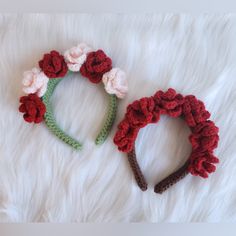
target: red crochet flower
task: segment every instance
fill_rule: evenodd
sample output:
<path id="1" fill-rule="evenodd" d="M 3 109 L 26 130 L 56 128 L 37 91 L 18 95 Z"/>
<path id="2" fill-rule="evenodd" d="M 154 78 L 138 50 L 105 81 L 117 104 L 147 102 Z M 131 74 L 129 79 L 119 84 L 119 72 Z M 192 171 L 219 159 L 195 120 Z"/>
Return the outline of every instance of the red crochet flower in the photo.
<path id="1" fill-rule="evenodd" d="M 171 116 L 172 117 L 179 117 L 182 113 L 182 104 L 184 103 L 184 99 L 182 95 L 181 94 L 177 94 L 175 90 L 171 88 L 166 91 L 168 92 L 159 91 L 154 95 L 154 99 L 157 106 L 160 110 L 161 114 L 167 114 Z"/>
<path id="2" fill-rule="evenodd" d="M 205 152 L 193 152 L 190 157 L 190 163 L 188 169 L 191 174 L 195 176 L 200 176 L 204 178 L 207 178 L 209 173 L 215 172 L 216 168 L 214 164 L 219 163 L 219 159 L 212 154 L 213 153 Z"/>
<path id="3" fill-rule="evenodd" d="M 68 68 L 63 56 L 59 54 L 60 53 L 54 50 L 49 53 L 43 55 L 45 56 L 43 58 L 40 62 L 39 60 L 39 65 L 43 72 L 50 78 L 55 78 L 64 77 L 66 74 L 68 70 Z"/>
<path id="4" fill-rule="evenodd" d="M 189 95 L 185 97 L 185 100 L 183 106 L 183 114 L 185 118 L 185 120 L 190 127 L 194 127 L 195 126 L 199 123 L 206 121 L 210 116 L 210 114 L 205 108 L 205 106 L 203 102 L 199 100 L 194 96 L 193 95 Z"/>
<path id="5" fill-rule="evenodd" d="M 209 120 L 202 123 L 200 123 L 192 129 L 192 133 L 189 138 L 190 141 L 192 145 L 193 150 L 200 149 L 199 151 L 210 151 L 210 152 L 217 147 L 219 139 L 218 132 L 219 130 L 212 121 Z"/>
<path id="6" fill-rule="evenodd" d="M 127 109 L 124 120 L 119 125 L 114 138 L 114 142 L 120 151 L 126 152 L 137 183 L 142 190 L 146 190 L 147 185 L 136 159 L 135 148 L 135 143 L 139 130 L 148 124 L 159 120 L 161 114 L 167 114 L 173 117 L 178 117 L 182 115 L 193 133 L 188 137 L 192 145 L 192 152 L 185 164 L 176 171 L 155 185 L 154 191 L 157 193 L 161 193 L 181 179 L 189 173 L 196 176 L 207 178 L 209 173 L 215 172 L 216 168 L 215 164 L 219 162 L 219 159 L 213 155 L 213 151 L 217 147 L 219 139 L 218 131 L 220 130 L 216 126 L 213 121 L 207 120 L 210 116 L 210 114 L 205 108 L 204 104 L 191 95 L 184 97 L 180 94 L 176 94 L 175 89 L 168 89 L 168 92 L 159 91 L 152 97 L 145 97 L 130 104 Z"/>
<path id="7" fill-rule="evenodd" d="M 111 70 L 112 68 L 112 60 L 108 57 L 106 55 L 102 50 L 97 50 L 99 51 L 89 53 L 85 62 L 81 67 L 80 70 L 81 74 L 87 78 L 93 83 L 99 83 L 102 79 L 103 74 Z"/>
<path id="8" fill-rule="evenodd" d="M 20 102 L 22 103 L 19 107 L 19 111 L 23 113 L 24 113 L 23 117 L 25 121 L 29 122 L 40 123 L 43 119 L 46 109 L 45 105 L 41 100 L 36 94 L 30 94 L 27 96 L 23 96 L 20 98 Z"/>
<path id="9" fill-rule="evenodd" d="M 155 111 L 155 103 L 152 97 L 146 97 L 139 100 L 134 101 L 133 103 L 128 106 L 127 110 L 126 117 L 132 127 L 138 128 L 142 128 L 143 127 L 149 123 L 154 123 L 158 121 L 160 117 L 159 111 Z"/>
<path id="10" fill-rule="evenodd" d="M 131 127 L 129 123 L 125 118 L 123 121 L 122 120 L 118 126 L 118 131 L 117 131 L 113 141 L 117 145 L 119 150 L 123 152 L 129 152 L 133 149 L 134 143 L 138 133 L 139 129 Z"/>

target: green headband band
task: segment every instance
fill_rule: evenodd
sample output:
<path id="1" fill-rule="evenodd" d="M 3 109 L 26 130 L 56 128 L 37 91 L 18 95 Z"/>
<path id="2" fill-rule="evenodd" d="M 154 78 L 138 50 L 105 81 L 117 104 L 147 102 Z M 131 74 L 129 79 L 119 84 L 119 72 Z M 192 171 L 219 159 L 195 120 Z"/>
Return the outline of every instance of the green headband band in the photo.
<path id="1" fill-rule="evenodd" d="M 65 52 L 63 56 L 54 50 L 49 53 L 43 55 L 43 59 L 39 61 L 39 68 L 33 68 L 32 70 L 24 72 L 23 84 L 24 86 L 23 91 L 29 95 L 20 97 L 20 102 L 22 103 L 19 108 L 20 112 L 24 113 L 23 118 L 28 122 L 41 123 L 44 119 L 47 126 L 58 138 L 78 151 L 82 148 L 82 144 L 74 138 L 67 134 L 60 128 L 55 119 L 50 99 L 56 87 L 66 76 L 69 72 L 79 72 L 91 82 L 95 84 L 103 82 L 105 90 L 109 95 L 109 106 L 105 122 L 95 141 L 96 145 L 102 144 L 108 136 L 114 122 L 116 116 L 117 106 L 117 98 L 123 98 L 126 94 L 128 90 L 128 86 L 125 73 L 118 68 L 112 68 L 112 61 L 102 50 L 92 51 L 90 47 L 83 43 L 81 43 Z"/>
<path id="2" fill-rule="evenodd" d="M 44 116 L 45 119 L 45 123 L 49 129 L 50 130 L 60 139 L 72 147 L 78 150 L 81 150 L 82 146 L 82 144 L 78 141 L 64 132 L 59 126 L 56 122 L 53 114 L 53 110 L 50 101 L 50 99 L 52 95 L 54 90 L 59 83 L 63 79 L 51 79 L 48 84 L 47 92 L 45 94 L 42 98 L 44 104 L 45 104 L 46 108 L 46 112 Z M 105 141 L 109 134 L 113 124 L 116 116 L 117 106 L 117 97 L 114 95 L 109 95 L 109 103 L 108 112 L 104 124 L 95 141 L 96 145 L 100 145 L 101 144 Z"/>

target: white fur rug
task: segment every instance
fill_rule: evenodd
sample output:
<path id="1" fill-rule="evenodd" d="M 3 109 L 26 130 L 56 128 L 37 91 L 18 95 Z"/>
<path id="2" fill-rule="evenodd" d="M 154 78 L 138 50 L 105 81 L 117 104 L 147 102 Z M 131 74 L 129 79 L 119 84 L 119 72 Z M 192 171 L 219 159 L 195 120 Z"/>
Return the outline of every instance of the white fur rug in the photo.
<path id="1" fill-rule="evenodd" d="M 1 113 L 0 120 L 0 222 L 29 222 L 33 221 L 66 222 L 138 222 L 142 221 L 155 222 L 166 221 L 170 222 L 199 221 L 215 222 L 222 221 L 236 221 L 236 82 L 236 19 L 234 15 L 215 16 L 157 15 L 130 16 L 120 15 L 31 15 L 0 15 L 0 96 Z M 85 148 L 80 152 L 76 152 L 52 135 L 43 123 L 36 125 L 29 124 L 23 121 L 22 116 L 18 111 L 18 100 L 22 93 L 22 72 L 35 66 L 44 53 L 54 48 L 62 52 L 79 42 L 85 42 L 96 48 L 102 48 L 113 60 L 114 66 L 118 66 L 127 72 L 129 84 L 129 93 L 125 100 L 120 101 L 115 125 L 107 141 L 100 147 L 95 146 L 94 141 L 103 121 L 107 106 L 107 96 L 101 86 L 95 86 L 79 76 L 72 76 L 58 85 L 52 100 L 57 120 L 63 128 L 83 142 Z M 172 172 L 185 161 L 190 152 L 190 145 L 188 141 L 189 130 L 181 120 L 162 117 L 158 125 L 150 125 L 141 131 L 137 143 L 138 159 L 149 185 L 148 191 L 142 193 L 137 186 L 128 165 L 126 155 L 118 151 L 112 140 L 118 123 L 123 117 L 127 105 L 133 100 L 154 94 L 159 89 L 165 89 L 172 87 L 184 95 L 193 94 L 205 102 L 207 108 L 212 114 L 212 118 L 220 128 L 220 142 L 216 154 L 221 160 L 216 172 L 206 180 L 190 175 L 161 195 L 154 194 L 153 185 Z"/>

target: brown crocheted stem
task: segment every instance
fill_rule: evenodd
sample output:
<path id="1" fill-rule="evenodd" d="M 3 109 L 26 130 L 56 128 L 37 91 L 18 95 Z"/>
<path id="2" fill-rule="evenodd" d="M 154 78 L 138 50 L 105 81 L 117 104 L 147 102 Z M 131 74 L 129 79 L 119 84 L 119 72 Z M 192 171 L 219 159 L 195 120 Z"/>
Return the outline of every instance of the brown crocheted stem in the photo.
<path id="1" fill-rule="evenodd" d="M 155 192 L 160 194 L 164 192 L 167 189 L 182 179 L 189 173 L 188 170 L 189 161 L 187 160 L 183 166 L 181 167 L 176 171 L 167 177 L 157 184 L 155 186 L 154 190 Z"/>
<path id="2" fill-rule="evenodd" d="M 141 190 L 143 191 L 147 190 L 147 184 L 145 179 L 140 168 L 136 158 L 135 148 L 130 152 L 128 154 L 128 159 L 130 166 L 132 170 L 137 183 Z"/>

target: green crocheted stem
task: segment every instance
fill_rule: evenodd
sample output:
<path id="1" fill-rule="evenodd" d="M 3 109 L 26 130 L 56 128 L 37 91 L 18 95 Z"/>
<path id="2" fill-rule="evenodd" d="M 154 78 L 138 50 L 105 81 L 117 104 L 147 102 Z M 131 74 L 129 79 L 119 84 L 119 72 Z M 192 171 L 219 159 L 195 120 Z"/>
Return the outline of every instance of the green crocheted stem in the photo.
<path id="1" fill-rule="evenodd" d="M 63 78 L 59 78 L 61 79 L 50 79 L 48 83 L 47 90 L 45 94 L 42 98 L 43 101 L 46 107 L 46 112 L 44 116 L 47 127 L 60 139 L 72 147 L 77 150 L 81 150 L 82 148 L 82 144 L 80 143 L 75 139 L 65 133 L 57 124 L 53 114 L 53 110 L 50 101 L 50 99 L 52 95 L 54 90 L 57 85 Z"/>
<path id="2" fill-rule="evenodd" d="M 104 125 L 102 129 L 98 135 L 95 141 L 95 144 L 98 145 L 102 144 L 105 141 L 109 134 L 115 119 L 117 110 L 117 97 L 114 95 L 109 95 L 109 107 L 108 112 Z"/>
<path id="3" fill-rule="evenodd" d="M 53 110 L 50 101 L 50 99 L 52 95 L 55 88 L 58 84 L 63 78 L 59 78 L 61 79 L 50 79 L 48 83 L 47 90 L 45 94 L 42 98 L 43 101 L 46 107 L 46 112 L 44 116 L 46 126 L 61 140 L 77 150 L 81 150 L 82 148 L 82 144 L 75 139 L 65 133 L 57 124 L 53 114 Z M 98 135 L 95 141 L 96 145 L 100 145 L 101 144 L 105 141 L 109 134 L 113 124 L 116 116 L 117 106 L 117 97 L 114 95 L 109 95 L 109 107 L 107 116 L 104 125 L 102 129 Z"/>

